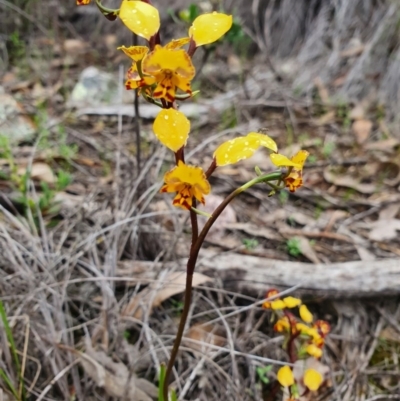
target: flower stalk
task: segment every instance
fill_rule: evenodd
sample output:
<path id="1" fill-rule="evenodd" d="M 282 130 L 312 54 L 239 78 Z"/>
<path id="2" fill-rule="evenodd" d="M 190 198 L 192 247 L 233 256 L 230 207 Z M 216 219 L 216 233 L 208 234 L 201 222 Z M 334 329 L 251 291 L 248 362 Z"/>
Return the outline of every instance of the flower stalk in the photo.
<path id="1" fill-rule="evenodd" d="M 191 210 L 192 232 L 192 244 L 186 268 L 186 283 L 184 299 L 184 305 L 181 316 L 177 333 L 166 371 L 163 391 L 164 399 L 168 401 L 168 395 L 169 379 L 179 350 L 186 324 L 190 307 L 192 295 L 192 289 L 193 275 L 200 250 L 209 231 L 220 215 L 233 199 L 244 191 L 257 184 L 265 182 L 274 181 L 282 179 L 282 172 L 275 172 L 257 177 L 238 188 L 228 195 L 215 210 L 205 224 L 199 235 L 197 237 L 197 214 Z"/>

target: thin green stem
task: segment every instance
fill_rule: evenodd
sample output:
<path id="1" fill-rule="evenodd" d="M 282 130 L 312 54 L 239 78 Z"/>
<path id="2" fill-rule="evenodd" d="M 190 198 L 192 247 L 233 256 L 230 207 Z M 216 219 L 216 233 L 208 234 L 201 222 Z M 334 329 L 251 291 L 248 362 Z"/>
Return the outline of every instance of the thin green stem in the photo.
<path id="1" fill-rule="evenodd" d="M 191 211 L 192 209 L 196 214 L 209 218 L 213 215 L 209 213 L 208 213 L 193 207 L 192 205 Z"/>
<path id="2" fill-rule="evenodd" d="M 282 177 L 282 172 L 276 172 L 257 177 L 238 188 L 225 198 L 207 221 L 194 243 L 193 238 L 193 230 L 192 233 L 192 244 L 186 270 L 186 281 L 184 305 L 177 333 L 167 368 L 164 382 L 163 391 L 165 401 L 168 401 L 168 386 L 169 380 L 182 339 L 190 307 L 192 292 L 192 286 L 193 276 L 199 252 L 209 231 L 222 212 L 233 199 L 241 193 L 252 186 L 262 182 L 266 182 L 280 180 Z M 197 215 L 193 210 L 193 213 L 196 217 L 196 223 L 197 221 Z"/>

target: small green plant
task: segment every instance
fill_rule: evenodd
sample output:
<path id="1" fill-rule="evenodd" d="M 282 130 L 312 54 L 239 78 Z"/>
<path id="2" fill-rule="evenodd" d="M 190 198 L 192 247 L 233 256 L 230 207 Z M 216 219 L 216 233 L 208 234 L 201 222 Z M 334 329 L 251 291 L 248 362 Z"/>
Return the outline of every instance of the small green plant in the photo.
<path id="1" fill-rule="evenodd" d="M 356 192 L 354 188 L 347 188 L 343 196 L 343 200 L 348 201 L 354 198 L 354 196 Z"/>
<path id="2" fill-rule="evenodd" d="M 228 108 L 222 113 L 220 126 L 221 130 L 235 128 L 238 124 L 236 111 L 234 107 L 229 107 L 231 108 Z"/>
<path id="3" fill-rule="evenodd" d="M 242 240 L 244 247 L 245 245 L 246 250 L 250 251 L 256 248 L 259 244 L 258 240 L 253 238 L 249 239 L 244 239 Z"/>
<path id="4" fill-rule="evenodd" d="M 350 111 L 350 107 L 348 103 L 344 102 L 340 102 L 337 106 L 337 117 L 341 120 L 342 124 L 343 129 L 347 129 L 351 126 Z"/>
<path id="5" fill-rule="evenodd" d="M 38 209 L 42 215 L 51 215 L 58 212 L 58 205 L 55 201 L 55 197 L 58 192 L 64 190 L 72 181 L 72 177 L 68 172 L 61 170 L 57 171 L 56 181 L 52 189 L 47 182 L 42 181 L 39 183 L 41 191 L 36 202 L 32 197 L 29 188 L 30 186 L 31 172 L 28 167 L 23 173 L 18 172 L 18 167 L 15 161 L 8 138 L 4 136 L 0 136 L 0 158 L 6 160 L 9 166 L 9 173 L 3 171 L 0 178 L 9 182 L 11 186 L 17 194 L 13 200 L 23 206 L 24 212 L 22 213 L 26 216 L 30 213 L 33 217 L 34 221 L 38 223 Z"/>
<path id="6" fill-rule="evenodd" d="M 278 196 L 279 202 L 282 204 L 280 205 L 285 205 L 288 201 L 289 197 L 289 193 L 286 191 L 280 191 Z"/>
<path id="7" fill-rule="evenodd" d="M 262 383 L 267 384 L 271 381 L 270 380 L 268 376 L 271 371 L 272 371 L 273 365 L 266 365 L 268 366 L 258 367 L 256 369 L 256 373 L 258 378 Z"/>
<path id="8" fill-rule="evenodd" d="M 16 31 L 9 35 L 10 53 L 10 54 L 15 60 L 19 60 L 25 57 L 26 51 L 26 46 L 23 40 L 22 40 L 18 31 Z"/>
<path id="9" fill-rule="evenodd" d="M 300 242 L 298 238 L 292 238 L 288 239 L 286 244 L 288 253 L 292 256 L 296 257 L 300 255 L 301 255 Z"/>
<path id="10" fill-rule="evenodd" d="M 48 112 L 43 105 L 38 111 L 34 119 L 39 135 L 38 146 L 39 149 L 45 151 L 49 159 L 57 157 L 61 157 L 68 162 L 75 158 L 78 152 L 78 146 L 75 144 L 67 144 L 67 135 L 64 126 L 60 125 L 57 125 L 50 128 Z"/>
<path id="11" fill-rule="evenodd" d="M 0 320 L 1 326 L 3 326 L 0 330 L 5 333 L 10 353 L 11 354 L 13 367 L 16 373 L 17 378 L 17 382 L 14 384 L 10 374 L 4 370 L 5 369 L 0 368 L 0 378 L 3 382 L 3 388 L 7 388 L 12 394 L 16 401 L 22 401 L 26 399 L 25 392 L 25 388 L 24 384 L 23 373 L 19 359 L 13 335 L 10 327 L 5 309 L 3 304 L 0 299 Z"/>
<path id="12" fill-rule="evenodd" d="M 323 147 L 322 152 L 324 157 L 327 158 L 331 156 L 336 147 L 335 143 L 333 142 L 326 142 Z"/>
<path id="13" fill-rule="evenodd" d="M 230 31 L 226 35 L 224 39 L 228 43 L 232 45 L 236 53 L 240 53 L 238 54 L 242 57 L 246 56 L 245 52 L 249 47 L 251 40 L 250 38 L 244 31 L 241 24 L 238 21 L 234 20 Z"/>
<path id="14" fill-rule="evenodd" d="M 172 298 L 170 300 L 176 314 L 179 315 L 181 314 L 184 306 L 184 303 L 182 301 L 178 301 Z"/>
<path id="15" fill-rule="evenodd" d="M 310 155 L 308 159 L 308 164 L 311 164 L 316 163 L 317 159 L 316 155 Z"/>
<path id="16" fill-rule="evenodd" d="M 158 390 L 159 388 L 158 397 L 158 401 L 165 401 L 163 390 L 166 374 L 166 366 L 163 364 L 161 364 L 159 374 L 159 381 Z M 169 396 L 170 401 L 177 401 L 177 395 L 175 390 L 171 388 Z"/>
<path id="17" fill-rule="evenodd" d="M 315 220 L 318 220 L 321 216 L 324 210 L 323 206 L 319 204 L 317 204 L 314 210 L 314 216 Z"/>
<path id="18" fill-rule="evenodd" d="M 198 5 L 191 3 L 188 8 L 183 10 L 179 12 L 179 18 L 186 23 L 191 25 L 196 18 L 201 14 Z M 176 17 L 173 11 L 169 9 L 169 13 L 176 21 Z"/>
<path id="19" fill-rule="evenodd" d="M 301 133 L 298 137 L 298 140 L 301 145 L 304 146 L 305 143 L 309 140 L 310 140 L 310 137 L 308 133 L 307 132 L 303 132 L 305 133 Z"/>

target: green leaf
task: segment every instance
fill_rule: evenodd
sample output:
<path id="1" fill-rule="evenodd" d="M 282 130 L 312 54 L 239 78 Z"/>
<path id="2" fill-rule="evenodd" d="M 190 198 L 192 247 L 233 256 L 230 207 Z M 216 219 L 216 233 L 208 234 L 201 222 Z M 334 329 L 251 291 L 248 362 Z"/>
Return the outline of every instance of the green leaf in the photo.
<path id="1" fill-rule="evenodd" d="M 20 399 L 18 393 L 16 389 L 7 375 L 4 371 L 4 370 L 0 368 L 0 376 L 6 384 L 12 393 L 16 400 L 18 400 Z"/>
<path id="2" fill-rule="evenodd" d="M 68 172 L 61 170 L 59 170 L 57 174 L 57 181 L 56 186 L 58 191 L 64 190 L 72 181 L 72 176 Z"/>
<path id="3" fill-rule="evenodd" d="M 159 377 L 159 385 L 158 389 L 159 389 L 158 397 L 158 401 L 164 401 L 163 390 L 164 383 L 165 379 L 166 372 L 166 368 L 164 364 L 161 364 L 160 368 Z"/>
<path id="4" fill-rule="evenodd" d="M 256 372 L 259 378 L 264 384 L 268 384 L 270 381 L 267 375 L 272 369 L 272 365 L 268 365 L 263 367 L 258 367 L 256 368 Z"/>
<path id="5" fill-rule="evenodd" d="M 189 7 L 188 9 L 189 13 L 189 22 L 191 23 L 200 15 L 199 8 L 196 4 L 192 3 Z"/>
<path id="6" fill-rule="evenodd" d="M 19 360 L 16 352 L 16 348 L 11 329 L 9 325 L 5 309 L 4 308 L 2 301 L 0 299 L 0 317 L 4 327 L 6 334 L 7 339 L 10 344 L 11 351 L 14 359 L 14 361 L 19 371 L 20 363 L 19 365 Z"/>

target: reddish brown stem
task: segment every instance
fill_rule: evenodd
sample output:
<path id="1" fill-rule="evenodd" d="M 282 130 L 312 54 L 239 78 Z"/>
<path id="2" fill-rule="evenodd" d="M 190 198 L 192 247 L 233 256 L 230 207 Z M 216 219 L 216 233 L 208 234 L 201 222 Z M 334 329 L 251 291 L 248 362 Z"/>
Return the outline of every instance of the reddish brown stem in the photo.
<path id="1" fill-rule="evenodd" d="M 184 151 L 184 147 L 181 148 L 177 150 L 179 151 L 175 152 L 175 160 L 177 166 L 179 161 L 185 162 Z"/>
<path id="2" fill-rule="evenodd" d="M 287 346 L 287 352 L 291 363 L 295 363 L 297 359 L 296 351 L 295 346 L 295 342 L 296 338 L 300 335 L 300 331 L 297 330 L 296 327 L 293 322 L 293 315 L 292 315 L 285 310 L 284 309 L 284 313 L 287 318 L 288 318 L 290 325 L 290 337 Z"/>
<path id="3" fill-rule="evenodd" d="M 184 305 L 176 337 L 166 371 L 163 389 L 164 400 L 168 401 L 168 394 L 169 380 L 181 342 L 183 335 L 189 311 L 192 292 L 192 284 L 193 276 L 199 252 L 204 241 L 210 229 L 225 208 L 241 191 L 237 189 L 230 194 L 216 209 L 203 228 L 196 241 L 192 243 L 190 254 L 187 264 L 186 277 L 186 283 Z M 195 232 L 192 230 L 192 239 Z M 196 218 L 196 225 L 197 223 L 197 216 Z"/>
<path id="4" fill-rule="evenodd" d="M 193 276 L 199 252 L 209 231 L 220 215 L 231 201 L 238 195 L 251 186 L 264 181 L 276 180 L 281 178 L 281 172 L 276 173 L 272 173 L 266 176 L 260 177 L 250 181 L 241 187 L 238 188 L 226 197 L 216 209 L 206 223 L 198 236 L 197 240 L 192 242 L 189 259 L 188 260 L 186 270 L 186 279 L 185 298 L 184 305 L 177 333 L 167 368 L 163 388 L 164 401 L 168 401 L 168 394 L 169 380 L 181 342 L 183 335 L 189 311 L 192 292 L 192 284 Z M 196 231 L 192 231 L 192 239 L 195 232 Z"/>
<path id="5" fill-rule="evenodd" d="M 208 169 L 205 174 L 207 179 L 210 177 L 217 167 L 215 158 L 214 158 Z"/>
<path id="6" fill-rule="evenodd" d="M 187 51 L 187 52 L 190 57 L 193 57 L 194 54 L 197 48 L 197 47 L 194 41 L 191 39 L 189 43 L 189 47 Z"/>

